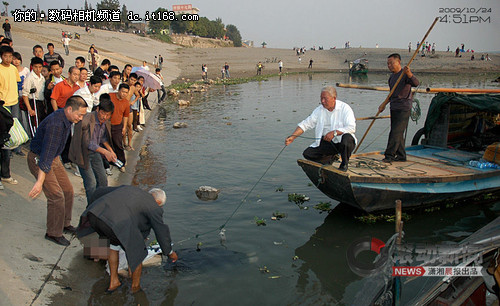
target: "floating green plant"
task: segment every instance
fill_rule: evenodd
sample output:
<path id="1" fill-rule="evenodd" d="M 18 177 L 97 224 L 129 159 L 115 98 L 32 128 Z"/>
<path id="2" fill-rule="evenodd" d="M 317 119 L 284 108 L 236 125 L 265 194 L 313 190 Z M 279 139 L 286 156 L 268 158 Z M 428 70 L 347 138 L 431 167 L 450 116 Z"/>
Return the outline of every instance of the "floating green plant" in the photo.
<path id="1" fill-rule="evenodd" d="M 255 215 L 254 220 L 257 226 L 266 226 L 266 223 L 264 219 L 263 218 L 259 218 L 256 216 Z"/>
<path id="2" fill-rule="evenodd" d="M 321 202 L 313 206 L 313 208 L 321 211 L 322 212 L 330 212 L 332 210 L 331 206 L 331 202 Z"/>
<path id="3" fill-rule="evenodd" d="M 278 211 L 274 211 L 276 212 L 272 212 L 274 213 L 272 214 L 275 219 L 278 220 L 283 219 L 281 218 L 285 218 L 288 216 L 286 215 L 288 214 L 284 213 Z"/>
<path id="4" fill-rule="evenodd" d="M 304 194 L 290 193 L 288 195 L 288 200 L 289 202 L 293 202 L 298 205 L 300 205 L 304 203 L 305 202 L 310 200 L 311 199 Z"/>
<path id="5" fill-rule="evenodd" d="M 395 222 L 395 215 L 383 215 L 385 214 L 377 215 L 370 214 L 363 216 L 355 217 L 355 219 L 364 223 L 371 224 L 373 224 L 379 221 L 390 222 Z M 400 218 L 404 221 L 407 221 L 411 219 L 411 215 L 404 213 L 402 213 L 402 217 Z"/>

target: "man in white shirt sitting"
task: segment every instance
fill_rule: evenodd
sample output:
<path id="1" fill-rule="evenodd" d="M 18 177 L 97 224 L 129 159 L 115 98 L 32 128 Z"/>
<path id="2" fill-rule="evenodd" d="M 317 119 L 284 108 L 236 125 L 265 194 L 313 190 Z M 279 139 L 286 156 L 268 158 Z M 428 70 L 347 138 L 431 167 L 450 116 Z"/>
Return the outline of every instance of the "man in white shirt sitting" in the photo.
<path id="1" fill-rule="evenodd" d="M 356 123 L 354 114 L 350 106 L 343 102 L 336 99 L 337 95 L 335 87 L 330 86 L 322 88 L 321 95 L 321 105 L 314 110 L 311 115 L 300 123 L 291 136 L 287 137 L 285 141 L 285 145 L 291 144 L 295 139 L 306 131 L 315 128 L 315 133 L 316 141 L 302 153 L 306 159 L 318 162 L 323 162 L 327 159 L 327 163 L 332 161 L 338 153 L 340 154 L 342 161 L 339 167 L 340 171 L 347 171 L 350 156 L 356 145 L 355 131 Z"/>

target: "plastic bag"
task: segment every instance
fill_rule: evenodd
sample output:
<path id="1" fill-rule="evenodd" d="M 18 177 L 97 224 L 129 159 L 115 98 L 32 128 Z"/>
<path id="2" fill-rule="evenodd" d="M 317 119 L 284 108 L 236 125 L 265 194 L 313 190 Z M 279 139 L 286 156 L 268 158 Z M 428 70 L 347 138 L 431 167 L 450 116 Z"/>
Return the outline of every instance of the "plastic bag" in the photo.
<path id="1" fill-rule="evenodd" d="M 5 143 L 3 149 L 7 149 L 11 150 L 16 148 L 21 145 L 27 142 L 29 139 L 28 135 L 17 118 L 12 118 L 14 119 L 14 123 L 11 128 L 9 132 L 10 136 L 10 139 L 6 142 Z"/>

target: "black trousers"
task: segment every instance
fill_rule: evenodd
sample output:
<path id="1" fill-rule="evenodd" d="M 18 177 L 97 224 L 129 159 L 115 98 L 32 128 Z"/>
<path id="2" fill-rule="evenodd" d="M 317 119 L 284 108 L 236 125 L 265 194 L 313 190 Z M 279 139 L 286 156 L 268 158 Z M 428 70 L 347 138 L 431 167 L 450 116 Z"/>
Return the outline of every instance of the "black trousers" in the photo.
<path id="1" fill-rule="evenodd" d="M 389 135 L 387 147 L 385 151 L 385 157 L 389 159 L 393 159 L 406 160 L 405 143 L 404 133 L 407 128 L 410 115 L 411 111 L 391 110 L 391 130 Z"/>
<path id="2" fill-rule="evenodd" d="M 70 163 L 71 161 L 69 158 L 69 151 L 72 137 L 70 133 L 64 149 L 62 153 L 61 152 L 61 156 L 63 164 Z"/>
<path id="3" fill-rule="evenodd" d="M 304 158 L 317 162 L 320 162 L 326 158 L 324 157 L 332 157 L 337 154 L 340 154 L 342 160 L 341 165 L 347 165 L 350 157 L 355 147 L 355 142 L 353 137 L 350 133 L 346 133 L 342 135 L 341 142 L 338 143 L 328 142 L 322 139 L 318 147 L 308 147 L 303 153 Z"/>
<path id="4" fill-rule="evenodd" d="M 148 99 L 149 93 L 144 97 L 142 99 L 143 109 L 146 109 L 151 110 L 150 106 L 149 105 Z"/>
<path id="5" fill-rule="evenodd" d="M 116 154 L 118 159 L 125 164 L 126 162 L 124 150 L 123 145 L 123 136 L 122 134 L 123 124 L 118 124 L 120 125 L 112 125 L 111 128 L 111 136 L 113 144 L 113 148 L 115 153 Z"/>
<path id="6" fill-rule="evenodd" d="M 6 149 L 2 149 L 2 147 L 4 145 L 0 146 L 0 181 L 1 183 L 1 178 L 9 178 L 11 177 L 10 170 L 10 155 L 11 151 Z"/>
<path id="7" fill-rule="evenodd" d="M 37 127 L 38 129 L 37 123 L 37 119 L 38 117 L 38 125 L 46 118 L 47 114 L 46 106 L 44 100 L 36 100 L 36 113 L 37 117 L 33 116 L 30 116 L 28 112 L 26 110 L 26 117 L 30 117 L 31 122 L 31 126 L 36 130 Z M 35 104 L 32 98 L 31 100 L 30 98 L 29 102 L 32 109 L 35 110 Z M 26 132 L 30 134 L 31 134 L 31 138 L 35 137 L 32 135 L 31 130 Z M 28 125 L 29 123 L 30 121 L 28 121 Z"/>
<path id="8" fill-rule="evenodd" d="M 102 157 L 103 163 L 105 169 L 109 169 L 110 168 L 110 164 L 108 160 L 104 157 Z"/>
<path id="9" fill-rule="evenodd" d="M 167 93 L 165 88 L 164 85 L 161 85 L 161 89 L 158 89 L 157 91 L 158 99 L 158 103 L 162 102 L 166 97 Z"/>
<path id="10" fill-rule="evenodd" d="M 121 245 L 120 241 L 118 239 L 112 229 L 104 222 L 93 214 L 89 212 L 87 215 L 89 222 L 91 226 L 96 232 L 99 236 L 102 239 L 106 238 L 109 239 L 110 244 L 117 245 Z"/>

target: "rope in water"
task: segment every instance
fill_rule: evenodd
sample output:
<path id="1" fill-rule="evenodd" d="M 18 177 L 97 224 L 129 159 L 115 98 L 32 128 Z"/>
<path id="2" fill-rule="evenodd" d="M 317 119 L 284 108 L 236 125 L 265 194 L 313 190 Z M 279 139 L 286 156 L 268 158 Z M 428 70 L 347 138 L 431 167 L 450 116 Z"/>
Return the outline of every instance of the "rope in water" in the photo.
<path id="1" fill-rule="evenodd" d="M 253 191 L 255 188 L 261 181 L 285 149 L 286 147 L 285 145 L 276 156 L 267 168 L 262 175 L 247 193 L 224 223 L 217 228 L 212 229 L 202 233 L 196 234 L 188 238 L 178 241 L 177 244 L 181 244 L 190 240 L 199 238 L 200 237 L 217 231 L 221 232 L 244 203 L 248 197 Z M 321 139 L 323 138 L 310 137 L 299 135 L 298 138 L 301 138 L 315 140 Z M 380 137 L 385 131 L 381 135 L 377 136 Z M 365 149 L 370 145 L 369 144 Z"/>
<path id="2" fill-rule="evenodd" d="M 220 231 L 224 228 L 240 208 L 244 203 L 248 197 L 264 177 L 282 153 L 286 147 L 287 146 L 284 146 L 277 155 L 267 168 L 262 175 L 247 193 L 236 208 L 235 208 L 231 214 L 222 225 L 217 228 L 207 231 L 203 233 L 197 234 L 186 239 L 176 242 L 179 244 L 202 236 L 213 232 Z"/>

